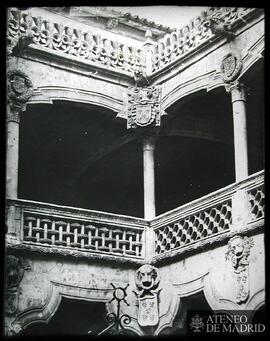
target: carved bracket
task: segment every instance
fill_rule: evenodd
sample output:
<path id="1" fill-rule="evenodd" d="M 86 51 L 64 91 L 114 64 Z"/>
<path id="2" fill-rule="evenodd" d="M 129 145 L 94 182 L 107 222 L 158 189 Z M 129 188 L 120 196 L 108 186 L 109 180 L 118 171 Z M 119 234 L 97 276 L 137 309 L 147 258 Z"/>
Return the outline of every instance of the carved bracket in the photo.
<path id="1" fill-rule="evenodd" d="M 254 243 L 252 238 L 246 237 L 242 237 L 236 234 L 228 243 L 228 249 L 226 253 L 226 259 L 231 261 L 233 268 L 234 274 L 238 284 L 238 290 L 236 298 L 236 302 L 239 304 L 246 302 L 249 296 L 249 275 L 248 270 L 250 250 Z"/>
<path id="2" fill-rule="evenodd" d="M 231 40 L 232 39 L 236 36 L 235 35 L 232 31 L 231 25 L 227 23 L 225 19 L 218 15 L 218 12 L 214 14 L 216 15 L 208 16 L 208 18 L 207 18 L 209 22 L 209 27 L 211 31 L 214 35 L 221 36 Z"/>
<path id="3" fill-rule="evenodd" d="M 7 101 L 11 110 L 8 120 L 18 120 L 18 117 L 13 117 L 15 113 L 26 110 L 26 104 L 33 94 L 33 85 L 29 77 L 25 73 L 20 70 L 13 69 L 7 72 Z"/>
<path id="4" fill-rule="evenodd" d="M 128 87 L 128 101 L 127 124 L 127 128 L 134 128 L 152 126 L 160 126 L 160 122 L 161 110 L 160 106 L 161 102 L 161 88 L 158 86 L 153 86 L 149 87 Z"/>
<path id="5" fill-rule="evenodd" d="M 138 301 L 139 310 L 138 311 L 138 324 L 142 327 L 157 326 L 159 322 L 159 296 L 161 289 L 158 288 L 160 281 L 158 269 L 151 265 L 145 264 L 136 271 L 135 282 L 137 287 L 137 291 L 134 291 Z"/>

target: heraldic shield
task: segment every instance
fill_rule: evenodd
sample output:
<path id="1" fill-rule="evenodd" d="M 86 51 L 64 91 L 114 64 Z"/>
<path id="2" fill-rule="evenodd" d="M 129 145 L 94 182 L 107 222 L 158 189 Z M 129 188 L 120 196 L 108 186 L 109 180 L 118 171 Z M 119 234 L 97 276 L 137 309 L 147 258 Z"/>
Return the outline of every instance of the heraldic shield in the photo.
<path id="1" fill-rule="evenodd" d="M 138 321 L 139 325 L 143 327 L 148 326 L 156 326 L 159 322 L 158 301 L 157 293 L 153 293 L 153 295 L 151 296 L 145 296 L 141 298 L 138 299 L 139 307 L 138 317 Z"/>
<path id="2" fill-rule="evenodd" d="M 160 126 L 160 121 L 161 111 L 160 107 L 161 97 L 161 88 L 158 86 L 153 86 L 144 88 L 134 87 L 129 87 L 128 90 L 127 116 L 127 128 L 134 128 L 150 126 Z"/>

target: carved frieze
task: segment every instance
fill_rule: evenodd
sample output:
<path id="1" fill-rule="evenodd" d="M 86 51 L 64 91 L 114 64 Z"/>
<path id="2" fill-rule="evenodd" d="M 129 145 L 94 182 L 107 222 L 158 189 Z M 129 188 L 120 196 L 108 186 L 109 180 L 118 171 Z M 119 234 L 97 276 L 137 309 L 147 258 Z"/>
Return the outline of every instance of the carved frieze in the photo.
<path id="1" fill-rule="evenodd" d="M 238 284 L 238 289 L 236 297 L 236 302 L 239 304 L 246 302 L 249 296 L 249 275 L 248 271 L 250 251 L 251 248 L 254 244 L 253 239 L 246 236 L 244 237 L 237 235 L 230 239 L 228 245 L 228 249 L 226 253 L 226 259 L 231 261 L 232 266 L 235 277 Z"/>
<path id="2" fill-rule="evenodd" d="M 160 126 L 160 122 L 161 110 L 160 106 L 161 98 L 161 88 L 158 86 L 152 86 L 150 87 L 129 87 L 128 92 L 128 101 L 127 124 L 127 128 L 134 128 L 150 126 Z"/>
<path id="3" fill-rule="evenodd" d="M 17 113 L 26 110 L 26 104 L 33 94 L 33 85 L 29 77 L 25 73 L 20 70 L 13 69 L 7 72 L 7 101 L 11 110 L 10 110 L 13 114 L 9 115 L 8 120 L 18 120 L 18 115 L 13 116 L 14 112 Z"/>
<path id="4" fill-rule="evenodd" d="M 137 291 L 134 291 L 135 295 L 137 296 L 139 309 L 138 312 L 138 324 L 142 327 L 156 326 L 159 322 L 159 294 L 162 289 L 158 289 L 160 281 L 158 269 L 151 265 L 145 264 L 137 270 L 135 276 L 135 280 Z"/>
<path id="5" fill-rule="evenodd" d="M 235 81 L 239 75 L 242 69 L 242 63 L 241 56 L 235 53 L 231 52 L 230 52 L 223 57 L 220 68 L 221 73 L 221 77 L 225 83 L 229 83 Z"/>

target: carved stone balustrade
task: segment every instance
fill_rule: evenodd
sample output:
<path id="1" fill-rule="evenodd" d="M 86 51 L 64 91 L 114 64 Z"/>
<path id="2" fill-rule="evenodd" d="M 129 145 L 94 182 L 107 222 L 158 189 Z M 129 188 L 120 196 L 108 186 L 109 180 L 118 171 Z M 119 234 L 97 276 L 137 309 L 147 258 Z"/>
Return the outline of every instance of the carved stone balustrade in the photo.
<path id="1" fill-rule="evenodd" d="M 138 72 L 147 71 L 149 76 L 157 71 L 162 69 L 184 57 L 207 43 L 210 43 L 214 38 L 222 35 L 218 29 L 214 29 L 211 25 L 211 19 L 222 23 L 227 27 L 233 27 L 245 22 L 245 18 L 258 10 L 253 8 L 242 8 L 230 7 L 226 8 L 218 7 L 210 7 L 199 16 L 193 19 L 189 25 L 185 25 L 184 27 L 166 35 L 156 43 L 154 43 L 145 50 L 144 45 L 140 48 L 119 42 L 97 34 L 74 27 L 67 26 L 61 23 L 52 22 L 39 16 L 32 16 L 30 12 L 22 12 L 17 9 L 10 9 L 9 14 L 7 28 L 8 51 L 10 54 L 20 38 L 29 39 L 30 47 L 34 47 L 53 54 L 65 56 L 69 58 L 73 57 L 79 61 L 82 60 L 94 66 L 104 66 L 111 70 L 126 72 L 130 76 Z M 146 65 L 146 52 L 152 58 L 151 65 Z"/>
<path id="2" fill-rule="evenodd" d="M 264 223 L 264 170 L 250 176 L 246 179 L 228 186 L 147 221 L 143 219 L 75 208 L 24 200 L 7 200 L 7 224 L 8 228 L 7 241 L 13 247 L 67 255 L 77 255 L 125 260 L 137 261 L 150 260 L 157 261 L 175 256 L 184 252 L 195 251 L 229 238 L 237 233 L 243 233 L 253 229 L 261 228 Z M 152 247 L 153 240 L 147 237 L 151 231 L 154 235 L 154 247 Z M 244 211 L 239 209 L 240 206 L 246 208 Z M 242 200 L 248 201 L 243 205 Z M 148 250 L 152 250 L 150 256 Z"/>
<path id="3" fill-rule="evenodd" d="M 137 71 L 145 67 L 145 59 L 143 50 L 133 46 L 128 46 L 120 42 L 111 40 L 98 34 L 94 34 L 90 31 L 83 31 L 75 27 L 66 26 L 62 23 L 52 22 L 39 16 L 35 17 L 30 13 L 22 12 L 17 9 L 10 9 L 9 14 L 7 28 L 8 47 L 11 51 L 20 36 L 33 36 L 32 42 L 32 46 L 38 46 L 52 53 L 59 53 L 65 55 L 69 58 L 74 56 L 81 60 L 85 60 L 96 65 L 102 64 L 110 69 L 122 70 L 132 74 Z"/>
<path id="4" fill-rule="evenodd" d="M 206 43 L 209 42 L 219 35 L 218 30 L 215 33 L 210 24 L 210 18 L 214 18 L 221 22 L 225 23 L 228 26 L 243 22 L 244 18 L 256 9 L 229 7 L 225 8 L 219 7 L 210 7 L 207 11 L 203 11 L 201 15 L 193 19 L 190 23 L 182 28 L 175 31 L 170 34 L 168 34 L 153 45 L 152 61 L 153 65 L 153 72 L 157 71 L 178 60 L 202 46 Z"/>
<path id="5" fill-rule="evenodd" d="M 247 179 L 233 184 L 161 215 L 157 217 L 150 222 L 150 226 L 154 229 L 155 235 L 155 253 L 154 258 L 158 260 L 172 257 L 183 252 L 194 250 L 224 239 L 239 230 L 243 232 L 249 229 L 257 228 L 263 226 L 264 211 L 264 172 L 262 171 L 248 177 Z M 239 200 L 247 200 L 245 211 L 239 211 Z"/>
<path id="6" fill-rule="evenodd" d="M 101 258 L 107 255 L 115 258 L 140 260 L 144 258 L 145 246 L 145 239 L 144 235 L 147 224 L 143 219 L 87 210 L 23 200 L 8 200 L 7 207 L 8 212 L 7 221 L 9 228 L 9 232 L 16 235 L 15 242 L 29 250 L 35 249 L 63 254 L 87 254 L 100 256 Z M 11 217 L 14 211 L 15 206 L 15 217 Z M 11 242 L 8 232 L 8 241 Z M 19 218 L 20 222 L 16 224 Z"/>

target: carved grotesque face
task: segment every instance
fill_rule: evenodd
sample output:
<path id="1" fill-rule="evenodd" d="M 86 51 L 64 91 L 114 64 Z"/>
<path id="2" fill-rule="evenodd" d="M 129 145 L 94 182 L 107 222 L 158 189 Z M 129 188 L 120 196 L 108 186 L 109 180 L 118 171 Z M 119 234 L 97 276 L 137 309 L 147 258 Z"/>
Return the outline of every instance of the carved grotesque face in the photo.
<path id="1" fill-rule="evenodd" d="M 157 269 L 150 265 L 144 265 L 139 269 L 137 270 L 136 277 L 136 283 L 138 287 L 143 289 L 145 290 L 149 290 L 156 286 L 159 282 L 159 278 L 158 274 Z"/>
<path id="2" fill-rule="evenodd" d="M 14 91 L 18 94 L 22 94 L 25 90 L 26 87 L 25 80 L 24 78 L 18 75 L 14 75 L 11 81 L 12 87 Z"/>
<path id="3" fill-rule="evenodd" d="M 243 256 L 244 250 L 244 242 L 242 238 L 240 237 L 234 238 L 236 239 L 231 240 L 230 245 L 231 251 L 237 258 L 241 258 Z"/>
<path id="4" fill-rule="evenodd" d="M 20 280 L 21 279 L 23 270 L 22 271 L 20 260 L 14 256 L 10 255 L 7 258 L 6 264 L 7 270 L 6 268 L 7 274 L 6 280 L 7 282 L 7 287 L 13 287 L 17 285 Z"/>

